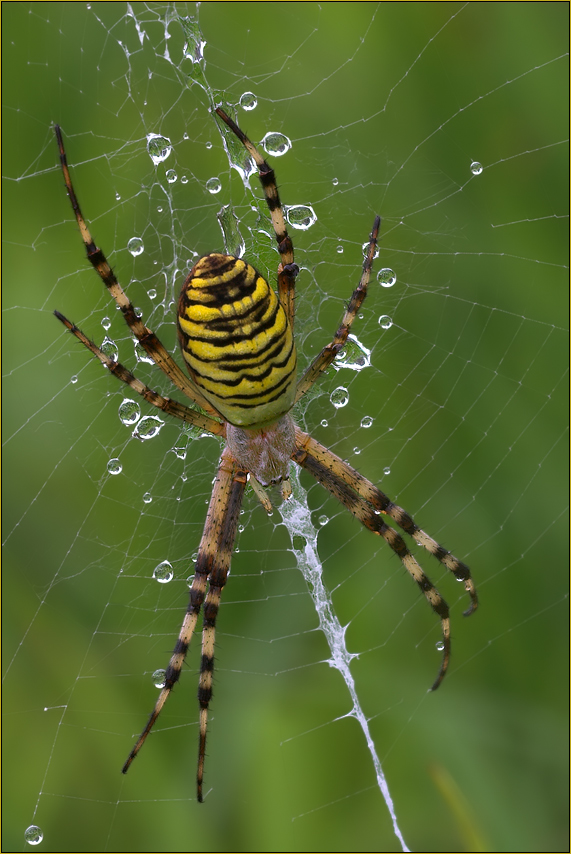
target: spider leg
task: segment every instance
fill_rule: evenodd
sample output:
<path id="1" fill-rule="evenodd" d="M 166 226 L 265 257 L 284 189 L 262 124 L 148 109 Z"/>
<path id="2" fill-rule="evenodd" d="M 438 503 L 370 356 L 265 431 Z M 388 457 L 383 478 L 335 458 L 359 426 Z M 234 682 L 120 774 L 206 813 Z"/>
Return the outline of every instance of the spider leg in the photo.
<path id="1" fill-rule="evenodd" d="M 296 428 L 296 449 L 292 455 L 292 460 L 305 469 L 370 530 L 380 535 L 398 556 L 441 621 L 443 657 L 439 671 L 431 690 L 437 690 L 447 670 L 450 656 L 450 623 L 448 606 L 410 551 L 400 534 L 382 520 L 381 514 L 389 515 L 401 528 L 431 553 L 463 583 L 471 598 L 471 606 L 464 614 L 469 615 L 477 606 L 477 595 L 468 567 L 419 529 L 408 513 L 390 502 L 388 497 L 332 452 L 300 430 Z"/>
<path id="2" fill-rule="evenodd" d="M 77 327 L 59 312 L 54 310 L 55 315 L 66 327 L 116 378 L 125 383 L 149 403 L 166 413 L 215 435 L 224 435 L 225 428 L 224 424 L 198 411 L 189 408 L 170 398 L 162 396 L 149 388 L 120 363 L 111 359 Z"/>
<path id="3" fill-rule="evenodd" d="M 189 603 L 177 642 L 165 674 L 164 685 L 148 721 L 122 768 L 122 772 L 126 773 L 147 737 L 180 675 L 201 608 L 204 615 L 199 689 L 198 694 L 200 709 L 200 733 L 197 778 L 197 799 L 202 802 L 202 788 L 209 702 L 212 694 L 212 677 L 214 666 L 215 625 L 222 591 L 229 571 L 233 545 L 236 535 L 241 504 L 247 479 L 246 473 L 240 470 L 229 451 L 225 449 L 222 454 L 222 458 L 214 485 L 195 567 L 195 573 L 190 592 Z"/>
<path id="4" fill-rule="evenodd" d="M 67 191 L 76 219 L 86 251 L 88 259 L 93 266 L 119 307 L 128 326 L 143 348 L 158 366 L 187 397 L 210 414 L 219 415 L 176 363 L 153 332 L 145 326 L 137 315 L 132 304 L 119 284 L 104 254 L 95 244 L 83 216 L 74 190 L 69 171 L 61 130 L 56 124 L 54 128 L 59 148 L 61 165 Z"/>
<path id="5" fill-rule="evenodd" d="M 345 344 L 353 322 L 366 296 L 381 221 L 379 216 L 376 216 L 374 222 L 365 259 L 364 259 L 361 277 L 358 286 L 354 291 L 342 319 L 341 324 L 331 342 L 325 346 L 306 370 L 304 374 L 298 382 L 296 393 L 296 402 L 310 389 L 320 375 L 334 360 Z"/>
<path id="6" fill-rule="evenodd" d="M 242 143 L 257 165 L 260 180 L 269 210 L 281 260 L 278 270 L 278 297 L 293 330 L 295 311 L 294 305 L 295 289 L 295 280 L 300 268 L 295 265 L 293 245 L 288 233 L 277 186 L 274 171 L 251 141 L 237 125 L 221 108 L 217 108 L 216 113 Z"/>

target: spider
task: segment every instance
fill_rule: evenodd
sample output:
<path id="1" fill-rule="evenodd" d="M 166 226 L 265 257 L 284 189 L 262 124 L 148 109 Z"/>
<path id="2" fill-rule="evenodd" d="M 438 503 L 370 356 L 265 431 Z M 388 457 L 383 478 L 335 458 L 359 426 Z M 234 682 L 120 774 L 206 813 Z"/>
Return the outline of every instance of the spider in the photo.
<path id="1" fill-rule="evenodd" d="M 109 357 L 58 311 L 53 312 L 69 331 L 116 377 L 160 410 L 225 440 L 196 561 L 189 602 L 155 707 L 121 771 L 126 773 L 146 739 L 179 677 L 199 615 L 203 611 L 202 646 L 198 692 L 199 710 L 199 742 L 197 772 L 197 800 L 203 801 L 203 779 L 209 706 L 212 694 L 216 621 L 222 592 L 227 579 L 244 491 L 249 481 L 265 509 L 272 510 L 264 488 L 278 484 L 284 501 L 292 494 L 287 475 L 290 459 L 307 471 L 367 528 L 383 538 L 400 559 L 440 619 L 442 659 L 432 691 L 440 686 L 450 659 L 450 623 L 448 606 L 409 550 L 402 536 L 382 519 L 386 516 L 463 582 L 471 601 L 465 616 L 476 610 L 478 599 L 469 568 L 417 526 L 411 516 L 353 468 L 294 424 L 290 411 L 343 349 L 353 322 L 366 295 L 381 222 L 376 215 L 358 282 L 334 336 L 297 380 L 294 335 L 296 266 L 292 242 L 288 234 L 273 170 L 246 135 L 220 107 L 214 112 L 242 143 L 256 165 L 270 215 L 280 257 L 276 294 L 258 271 L 241 258 L 218 253 L 206 254 L 196 262 L 182 285 L 177 312 L 178 336 L 188 378 L 152 331 L 144 325 L 117 280 L 103 252 L 95 244 L 81 212 L 69 173 L 61 130 L 55 126 L 64 181 L 89 260 L 118 305 L 131 332 L 158 367 L 197 408 L 192 408 L 153 391 L 120 363 Z"/>

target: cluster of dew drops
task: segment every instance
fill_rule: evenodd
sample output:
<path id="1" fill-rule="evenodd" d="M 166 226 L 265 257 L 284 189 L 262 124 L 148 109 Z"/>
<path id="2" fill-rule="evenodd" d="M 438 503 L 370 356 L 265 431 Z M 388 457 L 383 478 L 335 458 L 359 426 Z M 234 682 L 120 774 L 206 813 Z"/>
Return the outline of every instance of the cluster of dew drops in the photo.
<path id="1" fill-rule="evenodd" d="M 119 417 L 123 425 L 133 427 L 132 437 L 145 441 L 158 435 L 165 421 L 156 416 L 141 417 L 139 402 L 129 399 L 124 399 L 119 408 Z M 334 370 L 347 369 L 359 371 L 371 365 L 371 352 L 351 333 L 345 347 L 333 364 Z M 307 230 L 318 220 L 312 205 L 291 205 L 284 209 L 289 225 L 294 229 Z M 166 161 L 172 153 L 173 145 L 167 136 L 150 132 L 147 136 L 147 151 L 154 165 L 158 166 Z M 292 141 L 282 132 L 268 132 L 260 142 L 265 152 L 275 158 L 285 155 L 292 147 Z M 160 583 L 168 583 L 174 576 L 172 565 L 166 559 L 155 567 L 151 577 Z M 346 406 L 349 400 L 349 392 L 345 386 L 339 386 L 330 393 L 330 401 L 336 409 Z M 385 267 L 378 272 L 376 278 L 381 287 L 390 288 L 396 283 L 396 275 L 392 269 Z M 128 241 L 127 248 L 134 258 L 144 253 L 144 243 L 142 237 L 134 236 Z M 240 99 L 240 106 L 247 112 L 257 107 L 257 100 L 253 92 L 245 92 Z M 218 194 L 222 188 L 222 183 L 216 175 L 205 181 L 205 189 L 212 194 Z M 118 359 L 117 344 L 107 337 L 101 347 L 111 359 Z M 122 471 L 122 464 L 118 458 L 111 458 L 106 466 L 109 475 L 119 475 Z M 392 319 L 387 315 L 381 315 L 378 320 L 379 325 L 387 331 L 392 325 Z M 175 169 L 167 169 L 164 176 L 170 185 L 179 179 Z M 139 361 L 151 361 L 145 352 L 135 343 L 135 355 Z M 373 416 L 363 416 L 360 426 L 368 429 L 373 423 Z M 157 671 L 153 676 L 154 683 L 159 687 L 165 672 Z M 146 504 L 153 500 L 148 492 L 142 497 Z M 106 318 L 101 322 L 106 330 L 110 327 L 110 320 Z M 28 839 L 34 835 L 29 828 L 26 839 L 32 844 L 38 844 Z M 479 174 L 475 168 L 478 164 L 473 163 L 472 168 L 473 174 Z M 343 253 L 343 245 L 338 245 L 336 252 Z M 362 245 L 364 254 L 368 249 L 368 242 Z M 334 186 L 338 185 L 338 178 L 332 180 Z M 212 143 L 207 143 L 207 148 L 212 148 Z M 375 257 L 379 256 L 377 247 Z M 184 176 L 181 181 L 186 184 Z"/>

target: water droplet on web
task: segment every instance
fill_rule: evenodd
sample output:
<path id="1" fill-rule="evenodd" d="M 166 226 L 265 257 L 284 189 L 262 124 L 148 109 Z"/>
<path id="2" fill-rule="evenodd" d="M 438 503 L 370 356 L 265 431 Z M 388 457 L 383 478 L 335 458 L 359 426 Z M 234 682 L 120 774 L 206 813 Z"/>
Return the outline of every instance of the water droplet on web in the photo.
<path id="1" fill-rule="evenodd" d="M 119 201 L 121 200 L 121 197 L 119 193 L 117 192 L 116 191 L 115 196 L 116 200 Z"/>
<path id="2" fill-rule="evenodd" d="M 324 428 L 328 426 L 328 420 L 326 419 L 322 419 L 320 423 L 323 428 L 324 426 Z"/>
<path id="3" fill-rule="evenodd" d="M 174 576 L 174 574 L 172 566 L 168 560 L 162 562 L 154 569 L 152 577 L 156 580 L 161 583 L 167 583 L 171 581 Z"/>
<path id="4" fill-rule="evenodd" d="M 345 387 L 341 386 L 335 389 L 330 395 L 330 400 L 333 405 L 337 408 L 341 408 L 347 405 L 349 399 L 349 395 L 348 391 Z"/>
<path id="5" fill-rule="evenodd" d="M 333 178 L 332 181 L 333 186 L 337 186 L 339 183 L 339 182 L 338 178 Z"/>
<path id="6" fill-rule="evenodd" d="M 172 448 L 173 452 L 178 459 L 185 460 L 187 455 L 187 446 L 177 445 Z"/>
<path id="7" fill-rule="evenodd" d="M 369 241 L 368 241 L 362 244 L 362 251 L 364 256 L 366 257 L 368 253 L 369 245 Z M 374 251 L 373 258 L 374 259 L 378 258 L 379 254 L 379 248 L 377 244 Z"/>
<path id="8" fill-rule="evenodd" d="M 105 317 L 101 320 L 101 324 L 103 328 L 107 331 L 110 327 L 111 325 L 111 321 L 109 317 Z"/>
<path id="9" fill-rule="evenodd" d="M 442 651 L 444 650 L 445 646 L 444 642 L 442 641 L 438 641 L 435 645 L 437 650 L 441 652 Z"/>
<path id="10" fill-rule="evenodd" d="M 319 516 L 318 521 L 319 526 L 322 527 L 326 525 L 329 521 L 329 517 L 324 514 Z"/>
<path id="11" fill-rule="evenodd" d="M 293 228 L 301 230 L 307 230 L 317 221 L 317 217 L 312 207 L 308 205 L 295 205 L 287 208 L 287 221 Z"/>
<path id="12" fill-rule="evenodd" d="M 147 352 L 143 348 L 139 341 L 135 340 L 134 343 L 134 350 L 135 356 L 138 362 L 150 364 L 154 364 L 153 360 Z"/>
<path id="13" fill-rule="evenodd" d="M 373 417 L 369 416 L 364 416 L 361 420 L 360 425 L 361 427 L 366 428 L 370 428 L 372 425 L 374 420 Z"/>
<path id="14" fill-rule="evenodd" d="M 206 142 L 205 146 L 207 150 L 211 150 L 212 148 L 212 143 L 213 142 L 210 141 Z"/>
<path id="15" fill-rule="evenodd" d="M 344 251 L 344 247 L 342 245 L 338 245 L 336 248 L 336 252 L 341 255 Z"/>
<path id="16" fill-rule="evenodd" d="M 184 57 L 189 59 L 194 63 L 199 63 L 203 60 L 203 55 L 206 42 L 203 38 L 197 20 L 189 16 L 178 18 L 187 39 L 183 48 L 183 53 Z"/>
<path id="17" fill-rule="evenodd" d="M 148 295 L 150 299 L 155 299 L 157 295 L 157 293 L 156 289 L 152 288 L 148 290 Z"/>
<path id="18" fill-rule="evenodd" d="M 390 329 L 393 324 L 392 319 L 387 315 L 381 315 L 378 320 L 379 325 L 384 329 Z"/>
<path id="19" fill-rule="evenodd" d="M 152 501 L 152 497 L 151 493 L 147 492 L 143 494 L 143 502 L 147 504 L 150 504 Z"/>
<path id="20" fill-rule="evenodd" d="M 239 221 L 231 205 L 224 205 L 217 214 L 217 218 L 221 228 L 226 252 L 237 257 L 242 257 L 245 251 L 245 243 L 239 229 Z"/>
<path id="21" fill-rule="evenodd" d="M 243 533 L 245 529 L 245 527 L 243 524 L 239 524 L 237 529 L 239 533 Z"/>
<path id="22" fill-rule="evenodd" d="M 146 136 L 147 142 L 147 150 L 154 164 L 157 165 L 167 159 L 171 153 L 172 149 L 171 139 L 158 134 L 150 133 Z"/>
<path id="23" fill-rule="evenodd" d="M 222 185 L 218 177 L 213 177 L 207 180 L 205 185 L 207 190 L 212 194 L 216 194 L 220 192 Z"/>
<path id="24" fill-rule="evenodd" d="M 171 184 L 176 182 L 178 177 L 176 172 L 174 169 L 170 169 L 165 172 L 166 176 L 167 182 Z"/>
<path id="25" fill-rule="evenodd" d="M 391 470 L 390 467 L 385 467 L 383 470 L 383 474 L 386 476 L 390 475 Z"/>
<path id="26" fill-rule="evenodd" d="M 158 435 L 164 423 L 161 419 L 156 416 L 146 416 L 141 418 L 132 434 L 133 437 L 143 441 L 151 439 Z"/>
<path id="27" fill-rule="evenodd" d="M 353 449 L 353 453 L 356 455 L 358 455 L 361 453 L 361 449 L 358 447 L 354 447 Z"/>
<path id="28" fill-rule="evenodd" d="M 24 837 L 26 842 L 31 845 L 37 845 L 42 842 L 43 838 L 43 833 L 40 827 L 35 825 L 30 825 L 25 831 Z"/>
<path id="29" fill-rule="evenodd" d="M 262 146 L 267 153 L 274 156 L 283 156 L 292 146 L 292 141 L 285 135 L 278 132 L 268 132 L 261 141 Z"/>
<path id="30" fill-rule="evenodd" d="M 185 174 L 181 179 L 181 183 L 184 185 L 188 183 L 188 178 Z"/>
<path id="31" fill-rule="evenodd" d="M 473 161 L 470 166 L 470 171 L 475 175 L 480 175 L 483 171 L 483 167 L 481 163 L 476 161 Z"/>
<path id="32" fill-rule="evenodd" d="M 113 340 L 106 336 L 103 341 L 100 348 L 107 357 L 113 361 L 117 361 L 118 357 L 118 348 L 116 344 Z"/>
<path id="33" fill-rule="evenodd" d="M 397 279 L 395 272 L 390 268 L 384 268 L 379 271 L 377 275 L 377 279 L 381 286 L 387 288 L 392 287 L 396 283 Z"/>
<path id="34" fill-rule="evenodd" d="M 371 351 L 364 346 L 354 334 L 350 334 L 344 347 L 333 362 L 333 367 L 337 370 L 341 368 L 348 368 L 352 370 L 359 371 L 371 365 Z"/>
<path id="35" fill-rule="evenodd" d="M 139 237 L 133 237 L 128 241 L 127 246 L 128 251 L 135 257 L 141 255 L 144 250 L 144 245 L 143 240 Z"/>
<path id="36" fill-rule="evenodd" d="M 131 426 L 137 423 L 140 417 L 140 406 L 135 400 L 129 399 L 124 399 L 119 408 L 119 417 L 122 423 L 126 426 Z"/>
<path id="37" fill-rule="evenodd" d="M 76 384 L 78 380 L 78 379 L 77 375 L 73 375 L 70 379 L 70 381 L 72 384 Z"/>
<path id="38" fill-rule="evenodd" d="M 108 461 L 107 466 L 107 470 L 109 474 L 114 475 L 119 475 L 122 471 L 122 464 L 118 458 L 113 458 Z"/>
<path id="39" fill-rule="evenodd" d="M 152 675 L 152 680 L 155 687 L 159 689 L 163 688 L 165 683 L 166 671 L 165 669 L 157 669 Z"/>
<path id="40" fill-rule="evenodd" d="M 257 105 L 257 99 L 253 92 L 245 92 L 241 96 L 239 101 L 240 105 L 244 110 L 249 111 L 254 109 Z"/>

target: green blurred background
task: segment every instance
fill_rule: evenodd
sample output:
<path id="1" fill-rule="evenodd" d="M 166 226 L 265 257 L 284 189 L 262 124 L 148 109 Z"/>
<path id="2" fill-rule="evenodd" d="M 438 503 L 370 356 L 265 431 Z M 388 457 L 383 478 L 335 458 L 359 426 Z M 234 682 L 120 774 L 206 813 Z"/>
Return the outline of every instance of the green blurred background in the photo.
<path id="1" fill-rule="evenodd" d="M 327 516 L 319 541 L 328 586 L 352 652 L 361 653 L 352 668 L 407 844 L 415 850 L 567 850 L 568 543 L 567 490 L 568 146 L 568 3 L 209 3 L 198 12 L 209 86 L 234 105 L 246 90 L 258 96 L 254 112 L 238 111 L 239 122 L 256 142 L 269 130 L 287 133 L 294 147 L 274 163 L 284 202 L 313 205 L 319 220 L 307 231 L 292 231 L 301 270 L 297 302 L 300 357 L 306 362 L 331 336 L 359 272 L 362 245 L 378 211 L 383 217 L 381 264 L 398 272 L 394 288 L 372 287 L 355 333 L 372 352 L 372 366 L 361 372 L 330 371 L 300 417 L 306 428 L 378 483 L 440 541 L 470 563 L 481 594 L 481 611 L 463 622 L 464 597 L 434 562 L 420 557 L 452 608 L 454 650 L 451 671 L 437 694 L 426 693 L 437 670 L 438 623 L 388 550 L 305 480 L 316 521 Z M 271 272 L 277 264 L 236 173 L 231 172 L 203 90 L 189 84 L 179 17 L 198 15 L 194 5 L 20 3 L 3 5 L 4 233 L 3 297 L 4 437 L 4 850 L 22 850 L 27 825 L 42 827 L 44 851 L 290 851 L 399 850 L 368 754 L 339 675 L 324 662 L 329 655 L 283 529 L 249 499 L 219 622 L 217 673 L 206 773 L 208 796 L 202 808 L 194 802 L 197 649 L 153 736 L 125 779 L 118 772 L 153 703 L 152 671 L 165 666 L 178 630 L 219 447 L 213 439 L 191 441 L 184 460 L 179 424 L 166 424 L 155 440 L 140 444 L 116 416 L 125 395 L 59 326 L 51 313 L 57 307 L 100 342 L 107 326 L 127 366 L 135 363 L 128 335 L 87 264 L 58 170 L 52 123 L 62 124 L 78 196 L 97 240 L 151 326 L 174 349 L 171 302 L 193 257 L 222 246 L 216 212 L 230 201 L 236 206 L 249 257 Z M 144 147 L 147 133 L 163 133 L 175 143 L 170 159 L 155 169 Z M 176 569 L 174 582 L 161 586 L 150 579 L 154 567 L 167 557 Z M 335 411 L 328 395 L 339 384 L 349 389 L 349 405 Z M 142 236 L 146 252 L 134 259 L 125 247 L 132 236 Z M 168 386 L 145 364 L 136 373 L 163 390 Z M 204 183 L 215 175 L 223 182 L 220 194 L 208 194 Z M 108 477 L 107 461 L 119 457 L 124 473 Z M 480 176 L 470 174 L 473 159 L 485 166 Z M 165 181 L 166 167 L 178 171 L 175 184 Z M 386 313 L 394 322 L 386 331 L 377 320 Z M 364 414 L 374 418 L 372 428 L 358 427 Z"/>

